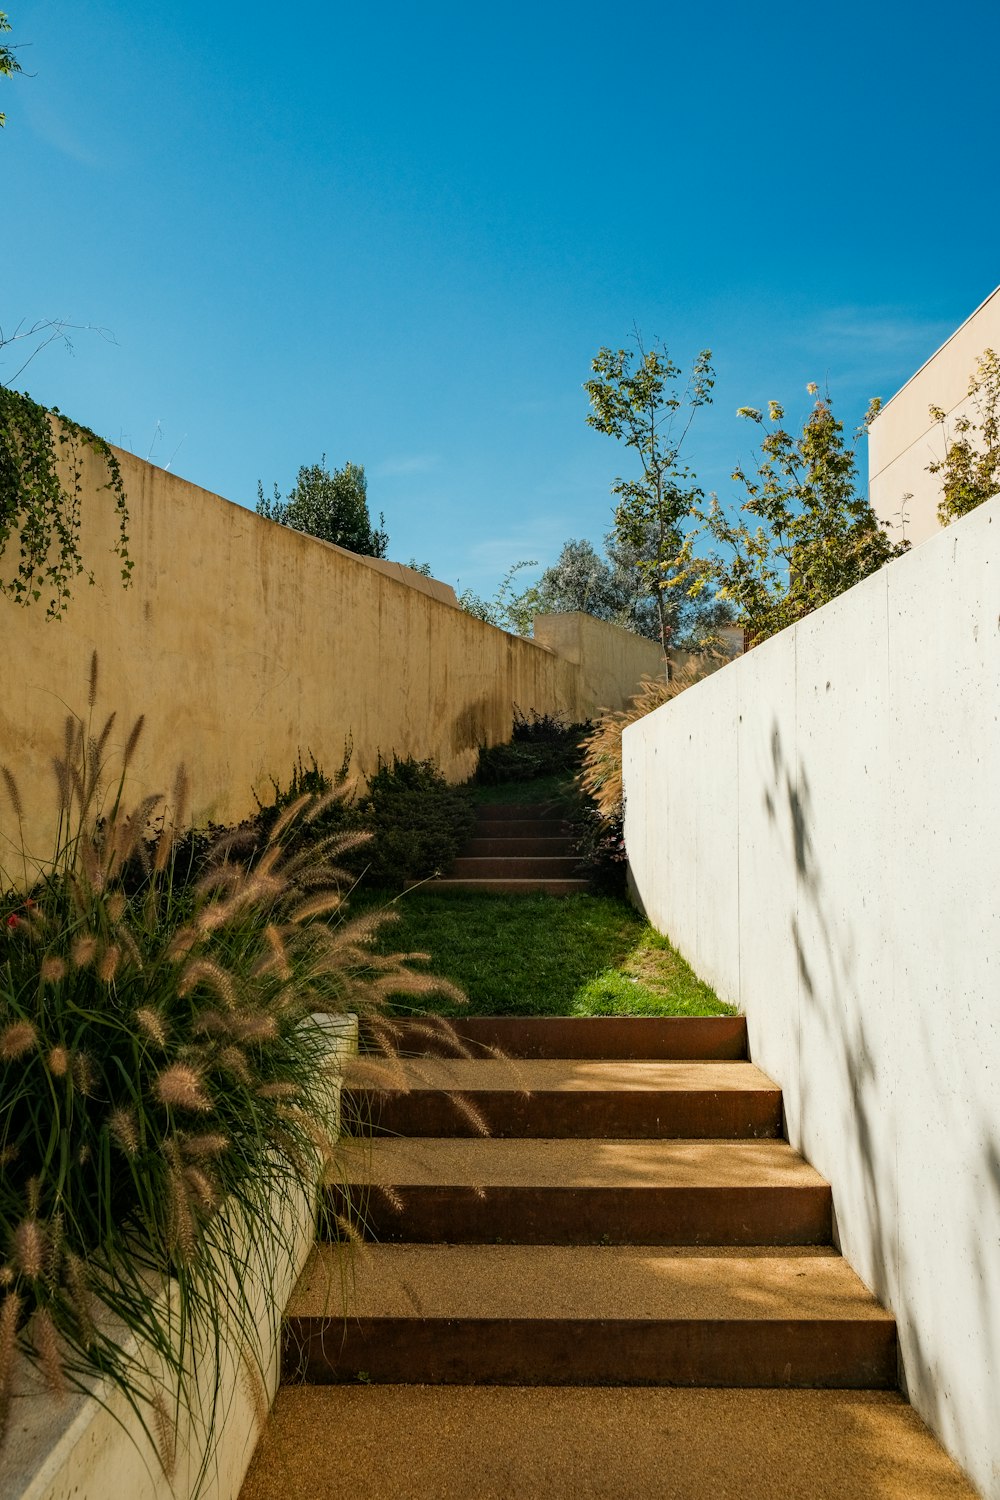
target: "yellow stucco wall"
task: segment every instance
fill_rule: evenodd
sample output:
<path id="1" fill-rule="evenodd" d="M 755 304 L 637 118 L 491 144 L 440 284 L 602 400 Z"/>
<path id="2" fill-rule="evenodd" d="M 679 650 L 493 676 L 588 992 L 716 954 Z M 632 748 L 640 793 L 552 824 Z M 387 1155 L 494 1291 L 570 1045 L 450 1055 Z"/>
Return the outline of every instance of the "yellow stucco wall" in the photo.
<path id="1" fill-rule="evenodd" d="M 189 768 L 195 817 L 233 822 L 253 809 L 252 790 L 267 788 L 270 774 L 286 782 L 298 752 L 313 752 L 324 769 L 339 766 L 346 736 L 354 738 L 354 767 L 363 774 L 375 767 L 379 753 L 433 757 L 451 780 L 465 779 L 475 767 L 477 746 L 509 738 L 513 706 L 585 719 L 600 706 L 624 703 L 649 667 L 649 643 L 588 620 L 585 651 L 601 659 L 599 670 L 488 626 L 402 576 L 278 525 L 126 453 L 119 453 L 131 516 L 132 587 L 123 591 L 113 555 L 114 517 L 101 461 L 88 453 L 84 470 L 83 552 L 97 579 L 94 588 L 81 582 L 64 621 L 50 622 L 39 607 L 26 610 L 0 598 L 0 764 L 8 764 L 21 786 L 31 847 L 41 856 L 49 847 L 52 767 L 67 710 L 85 712 L 90 652 L 100 653 L 100 708 L 118 710 L 113 742 L 122 744 L 137 714 L 148 718 L 130 785 L 134 795 L 170 789 L 179 760 Z M 13 831 L 10 808 L 0 787 L 0 837 Z M 9 854 L 0 849 L 0 867 L 9 867 Z"/>

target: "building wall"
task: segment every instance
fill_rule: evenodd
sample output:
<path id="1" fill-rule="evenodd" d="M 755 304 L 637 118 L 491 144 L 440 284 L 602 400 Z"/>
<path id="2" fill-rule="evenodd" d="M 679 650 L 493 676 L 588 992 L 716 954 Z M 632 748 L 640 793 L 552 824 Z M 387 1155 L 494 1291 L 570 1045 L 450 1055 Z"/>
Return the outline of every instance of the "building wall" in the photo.
<path id="1" fill-rule="evenodd" d="M 800 623 L 769 640 L 625 731 L 626 841 L 635 893 L 649 916 L 720 995 L 746 1012 L 753 1058 L 783 1087 L 789 1138 L 832 1183 L 839 1241 L 847 1258 L 898 1318 L 905 1383 L 912 1402 L 989 1500 L 1000 1500 L 1000 728 L 1000 498 L 981 507 Z"/>
<path id="2" fill-rule="evenodd" d="M 915 546 L 940 529 L 936 511 L 942 493 L 938 477 L 927 474 L 927 465 L 944 457 L 945 441 L 941 426 L 930 418 L 928 409 L 933 404 L 946 412 L 946 426 L 953 431 L 955 419 L 969 411 L 968 386 L 978 359 L 988 347 L 1000 351 L 1000 291 L 999 287 L 885 406 L 872 425 L 869 435 L 869 500 L 880 519 L 891 523 L 894 537 L 901 537 L 900 512 L 907 493 L 914 497 L 905 504 L 905 534 Z"/>
<path id="3" fill-rule="evenodd" d="M 121 746 L 140 712 L 147 720 L 131 783 L 133 794 L 170 790 L 179 760 L 187 764 L 197 818 L 230 822 L 253 810 L 252 790 L 266 791 L 272 774 L 286 784 L 298 753 L 313 752 L 327 770 L 340 765 L 346 737 L 353 738 L 355 770 L 369 774 L 381 753 L 433 757 L 451 780 L 466 778 L 475 768 L 478 746 L 508 739 L 514 706 L 584 720 L 603 704 L 623 705 L 650 666 L 650 643 L 594 621 L 580 627 L 583 650 L 570 657 L 495 629 L 454 607 L 448 589 L 391 564 L 374 563 L 278 525 L 127 454 L 119 453 L 131 514 L 132 587 L 123 591 L 113 555 L 115 521 L 102 462 L 90 453 L 84 459 L 83 554 L 97 576 L 93 588 L 81 582 L 63 622 L 46 621 L 41 607 L 24 609 L 0 598 L 0 764 L 8 765 L 20 783 L 30 849 L 41 857 L 51 847 L 52 766 L 67 711 L 85 711 L 90 654 L 97 649 L 100 666 L 99 709 L 118 711 L 112 745 Z M 0 869 L 10 865 L 2 837 L 15 835 L 10 806 L 0 790 Z"/>

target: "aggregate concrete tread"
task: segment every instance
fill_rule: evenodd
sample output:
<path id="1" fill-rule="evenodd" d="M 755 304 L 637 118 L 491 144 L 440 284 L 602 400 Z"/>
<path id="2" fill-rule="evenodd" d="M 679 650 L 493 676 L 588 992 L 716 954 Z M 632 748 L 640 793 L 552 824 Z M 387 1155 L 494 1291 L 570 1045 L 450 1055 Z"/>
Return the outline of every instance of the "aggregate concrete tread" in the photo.
<path id="1" fill-rule="evenodd" d="M 763 1092 L 779 1096 L 780 1088 L 754 1064 L 740 1060 L 728 1061 L 581 1059 L 474 1059 L 429 1057 L 416 1060 L 402 1060 L 400 1066 L 410 1092 L 451 1090 L 465 1094 L 578 1092 L 607 1094 L 656 1091 L 664 1094 L 690 1092 Z"/>
<path id="2" fill-rule="evenodd" d="M 893 1320 L 832 1247 L 800 1247 L 780 1253 L 772 1248 L 729 1252 L 686 1247 L 469 1245 L 404 1245 L 358 1246 L 352 1263 L 346 1312 L 349 1319 L 377 1318 L 432 1320 L 568 1320 L 596 1324 L 606 1321 L 795 1321 L 851 1321 L 893 1326 Z M 289 1320 L 343 1318 L 341 1252 L 333 1247 L 316 1245 L 290 1301 L 287 1313 Z"/>
<path id="3" fill-rule="evenodd" d="M 427 1137 L 491 1135 L 497 1137 L 717 1138 L 777 1137 L 781 1132 L 781 1091 L 754 1065 L 744 1062 L 517 1059 L 476 1059 L 425 1057 L 399 1063 L 400 1086 L 368 1091 L 359 1071 L 345 1101 L 377 1133 Z"/>
<path id="4" fill-rule="evenodd" d="M 784 1141 L 718 1142 L 414 1138 L 382 1138 L 341 1148 L 327 1191 L 336 1212 L 364 1226 L 365 1238 L 383 1242 L 464 1243 L 694 1245 L 828 1244 L 832 1231 L 832 1196 L 828 1184 Z M 390 1193 L 370 1187 L 373 1182 L 393 1189 Z"/>
<path id="5" fill-rule="evenodd" d="M 826 1181 L 787 1142 L 776 1140 L 719 1142 L 705 1141 L 495 1139 L 425 1138 L 377 1139 L 341 1147 L 335 1175 L 343 1182 L 364 1185 L 373 1181 L 399 1187 L 457 1185 L 473 1188 L 510 1187 L 607 1188 L 757 1188 L 804 1187 L 829 1190 Z"/>
<path id="6" fill-rule="evenodd" d="M 975 1500 L 975 1492 L 901 1396 L 888 1392 L 468 1387 L 362 1386 L 283 1387 L 279 1394 L 239 1500 L 478 1500 L 738 1500 Z"/>

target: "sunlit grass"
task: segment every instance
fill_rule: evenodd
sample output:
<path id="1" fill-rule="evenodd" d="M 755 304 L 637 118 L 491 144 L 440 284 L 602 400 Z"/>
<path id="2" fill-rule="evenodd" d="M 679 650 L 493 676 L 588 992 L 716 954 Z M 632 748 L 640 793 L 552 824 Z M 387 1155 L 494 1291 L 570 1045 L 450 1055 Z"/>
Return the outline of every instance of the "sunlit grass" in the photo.
<path id="1" fill-rule="evenodd" d="M 396 1007 L 401 1014 L 422 1008 L 447 1014 L 550 1015 L 705 1015 L 732 1013 L 673 949 L 632 907 L 617 897 L 583 894 L 557 898 L 542 894 L 514 896 L 466 891 L 441 893 L 427 887 L 406 893 L 394 903 L 401 920 L 383 940 L 395 949 L 429 954 L 428 968 L 464 989 L 469 1006 L 399 997 Z"/>

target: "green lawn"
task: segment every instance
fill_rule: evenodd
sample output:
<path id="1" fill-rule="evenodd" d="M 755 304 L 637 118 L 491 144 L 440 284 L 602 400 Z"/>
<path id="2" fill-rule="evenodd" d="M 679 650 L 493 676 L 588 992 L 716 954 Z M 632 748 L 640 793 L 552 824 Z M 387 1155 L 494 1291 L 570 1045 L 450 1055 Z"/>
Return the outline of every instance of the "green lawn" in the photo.
<path id="1" fill-rule="evenodd" d="M 431 959 L 424 967 L 458 984 L 468 996 L 467 1008 L 429 998 L 425 1005 L 401 998 L 397 1008 L 402 1015 L 416 1008 L 445 1014 L 600 1015 L 716 1015 L 733 1013 L 690 969 L 665 938 L 656 933 L 631 906 L 617 897 L 583 894 L 560 898 L 540 894 L 515 896 L 470 892 L 436 892 L 425 886 L 398 896 L 392 904 L 401 919 L 383 929 L 378 945 L 382 951 L 425 952 Z M 354 909 L 381 903 L 376 892 L 352 901 Z"/>

